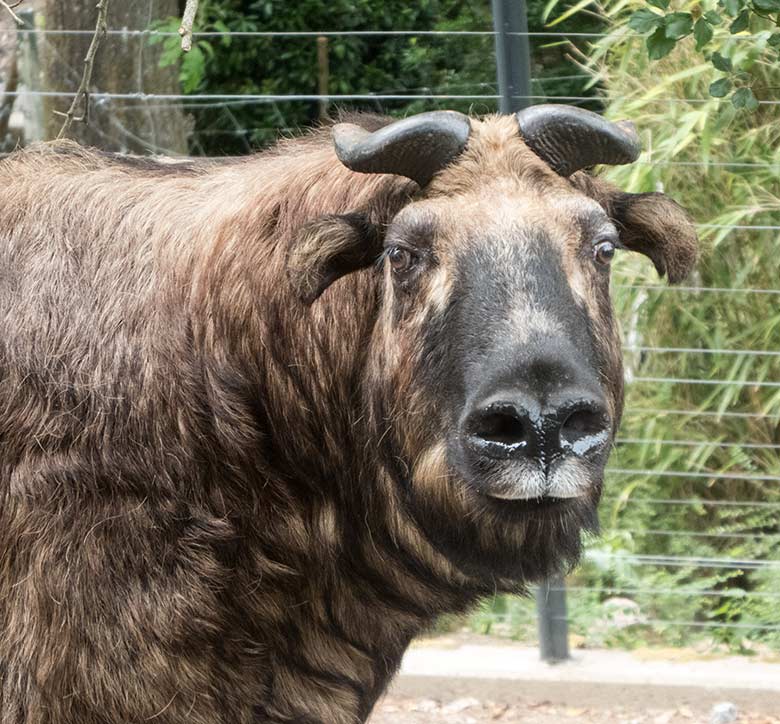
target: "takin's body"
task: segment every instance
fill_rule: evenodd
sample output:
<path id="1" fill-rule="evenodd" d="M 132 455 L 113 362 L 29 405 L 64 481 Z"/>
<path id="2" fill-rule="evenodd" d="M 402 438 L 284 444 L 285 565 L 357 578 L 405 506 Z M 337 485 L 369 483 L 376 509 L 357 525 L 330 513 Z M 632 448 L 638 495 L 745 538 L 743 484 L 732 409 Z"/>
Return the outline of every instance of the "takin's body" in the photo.
<path id="1" fill-rule="evenodd" d="M 458 481 L 448 462 L 449 416 L 458 392 L 441 393 L 446 363 L 488 343 L 458 343 L 449 321 L 479 317 L 493 292 L 453 288 L 465 264 L 492 264 L 486 250 L 500 246 L 496 280 L 525 248 L 534 274 L 559 276 L 547 287 L 520 273 L 503 278 L 494 303 L 502 316 L 509 290 L 557 289 L 568 301 L 562 317 L 543 298 L 510 319 L 530 321 L 523 343 L 530 346 L 543 318 L 560 331 L 572 324 L 598 380 L 610 435 L 619 420 L 622 392 L 619 346 L 608 302 L 608 275 L 583 252 L 571 219 L 593 218 L 602 189 L 560 178 L 524 146 L 510 117 L 475 125 L 463 160 L 434 179 L 422 202 L 423 236 L 428 237 L 438 209 L 453 195 L 464 214 L 454 227 L 437 232 L 437 271 L 414 281 L 397 253 L 382 271 L 348 246 L 357 229 L 384 228 L 420 194 L 414 182 L 392 175 L 357 175 L 338 163 L 326 134 L 286 144 L 279 150 L 231 163 L 168 164 L 114 159 L 67 143 L 18 153 L 0 164 L 0 716 L 1 724 L 352 724 L 363 721 L 393 674 L 409 641 L 443 612 L 462 611 L 486 593 L 513 589 L 577 558 L 580 529 L 593 526 L 606 447 L 573 464 L 567 496 L 534 513 L 504 475 L 498 498 Z M 692 262 L 695 238 L 678 208 L 652 197 L 631 210 L 621 195 L 621 226 L 644 240 L 634 243 L 677 278 Z M 542 253 L 538 235 L 494 233 L 489 245 L 458 256 L 492 221 L 516 224 L 515 205 L 525 221 L 537 214 L 553 251 Z M 341 260 L 326 275 L 329 281 L 359 266 L 313 304 L 319 258 Z"/>

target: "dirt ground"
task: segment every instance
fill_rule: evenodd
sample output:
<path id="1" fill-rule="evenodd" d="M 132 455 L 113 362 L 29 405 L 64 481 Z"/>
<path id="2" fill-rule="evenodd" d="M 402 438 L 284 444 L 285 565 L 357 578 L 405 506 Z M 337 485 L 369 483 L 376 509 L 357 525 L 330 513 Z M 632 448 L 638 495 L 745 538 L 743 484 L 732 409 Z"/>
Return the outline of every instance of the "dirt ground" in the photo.
<path id="1" fill-rule="evenodd" d="M 757 652 L 751 657 L 738 657 L 714 647 L 676 648 L 648 647 L 627 651 L 577 648 L 568 662 L 554 665 L 541 663 L 537 647 L 495 636 L 478 636 L 465 630 L 419 640 L 408 651 L 398 676 L 383 699 L 379 701 L 369 724 L 547 724 L 573 722 L 593 724 L 780 724 L 780 662 L 773 651 Z"/>
<path id="2" fill-rule="evenodd" d="M 405 698 L 390 695 L 379 702 L 368 724 L 481 724 L 491 722 L 502 724 L 564 724 L 568 722 L 579 722 L 585 724 L 710 724 L 710 710 L 693 710 L 685 706 L 672 709 L 646 709 L 640 710 L 623 706 L 611 708 L 582 708 L 553 705 L 549 702 L 541 701 L 510 705 L 468 697 L 447 701 Z M 780 724 L 780 712 L 777 717 L 738 711 L 736 719 L 724 720 L 742 724 Z"/>

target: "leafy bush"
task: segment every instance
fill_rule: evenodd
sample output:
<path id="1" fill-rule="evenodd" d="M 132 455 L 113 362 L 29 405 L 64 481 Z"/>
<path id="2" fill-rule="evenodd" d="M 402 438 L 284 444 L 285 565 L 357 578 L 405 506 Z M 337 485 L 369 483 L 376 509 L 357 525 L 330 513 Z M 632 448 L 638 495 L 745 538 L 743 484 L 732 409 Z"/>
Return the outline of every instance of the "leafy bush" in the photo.
<path id="1" fill-rule="evenodd" d="M 492 96 L 496 94 L 493 36 L 334 36 L 327 39 L 330 74 L 329 92 L 334 95 L 361 95 L 366 94 Z M 283 0 L 203 0 L 201 4 L 195 30 L 217 32 L 354 31 L 493 31 L 489 0 L 386 0 L 377 3 L 366 0 L 303 0 L 294 3 Z M 314 95 L 318 90 L 317 38 L 313 37 L 223 37 L 199 38 L 181 65 L 182 88 L 189 94 Z M 280 131 L 290 133 L 318 122 L 320 111 L 317 101 L 280 101 L 188 105 L 197 123 L 191 151 L 210 155 L 243 153 L 274 140 Z M 587 77 L 565 59 L 572 45 L 535 38 L 533 44 L 533 93 L 544 96 L 581 96 Z M 439 108 L 486 113 L 497 109 L 493 98 L 458 100 L 416 100 L 339 102 L 339 107 L 402 115 Z M 529 5 L 529 29 L 543 30 L 544 0 L 533 0 Z M 165 62 L 179 61 L 181 53 L 177 36 L 153 40 L 166 43 Z M 599 18 L 567 21 L 579 31 L 598 31 L 602 25 Z M 155 28 L 175 33 L 179 20 L 172 17 Z M 554 30 L 567 30 L 566 21 Z"/>
<path id="2" fill-rule="evenodd" d="M 760 73 L 753 73 L 756 59 L 770 62 L 780 60 L 780 0 L 719 0 L 714 7 L 705 8 L 698 2 L 686 2 L 681 9 L 668 12 L 671 0 L 647 0 L 647 4 L 634 12 L 628 23 L 629 27 L 646 35 L 646 44 L 649 58 L 656 60 L 667 56 L 683 38 L 693 36 L 696 50 L 717 70 L 726 74 L 710 83 L 709 92 L 713 97 L 724 97 L 730 94 L 734 107 L 753 111 L 758 108 L 756 92 L 761 96 L 769 89 L 759 82 Z M 738 41 L 748 42 L 753 52 L 742 56 L 736 64 L 727 52 L 734 35 Z"/>

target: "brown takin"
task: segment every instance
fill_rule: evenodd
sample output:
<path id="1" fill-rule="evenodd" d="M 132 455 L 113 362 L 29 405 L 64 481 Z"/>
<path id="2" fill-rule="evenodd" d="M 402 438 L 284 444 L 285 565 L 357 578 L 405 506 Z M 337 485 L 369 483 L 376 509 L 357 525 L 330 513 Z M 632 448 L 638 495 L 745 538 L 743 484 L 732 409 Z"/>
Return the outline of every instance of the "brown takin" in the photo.
<path id="1" fill-rule="evenodd" d="M 0 164 L 0 716 L 1 724 L 352 724 L 365 721 L 412 638 L 444 613 L 463 611 L 488 593 L 515 591 L 578 560 L 581 532 L 595 530 L 604 466 L 622 410 L 621 348 L 609 298 L 609 264 L 617 249 L 641 251 L 674 283 L 688 273 L 696 257 L 696 236 L 685 211 L 662 194 L 627 194 L 581 171 L 597 163 L 630 163 L 640 151 L 634 129 L 573 108 L 540 106 L 513 116 L 474 118 L 440 111 L 394 122 L 366 117 L 242 160 L 174 165 L 116 157 L 62 143 L 19 152 Z"/>

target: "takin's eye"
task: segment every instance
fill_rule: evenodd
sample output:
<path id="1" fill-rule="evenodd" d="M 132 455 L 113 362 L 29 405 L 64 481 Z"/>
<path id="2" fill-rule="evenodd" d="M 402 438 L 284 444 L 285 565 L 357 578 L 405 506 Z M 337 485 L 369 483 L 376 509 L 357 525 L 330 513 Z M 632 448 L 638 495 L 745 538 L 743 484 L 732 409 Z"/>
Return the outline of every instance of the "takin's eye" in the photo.
<path id="1" fill-rule="evenodd" d="M 594 260 L 601 265 L 608 266 L 614 258 L 617 246 L 612 240 L 602 240 L 593 245 L 593 252 Z"/>
<path id="2" fill-rule="evenodd" d="M 409 273 L 415 266 L 417 259 L 416 255 L 406 248 L 399 246 L 393 246 L 388 248 L 386 255 L 393 272 L 399 275 L 404 275 Z"/>

